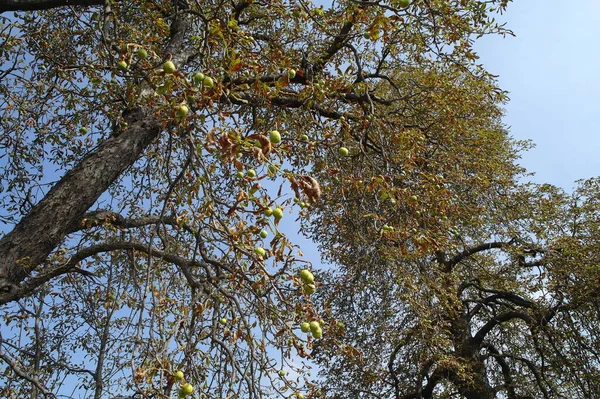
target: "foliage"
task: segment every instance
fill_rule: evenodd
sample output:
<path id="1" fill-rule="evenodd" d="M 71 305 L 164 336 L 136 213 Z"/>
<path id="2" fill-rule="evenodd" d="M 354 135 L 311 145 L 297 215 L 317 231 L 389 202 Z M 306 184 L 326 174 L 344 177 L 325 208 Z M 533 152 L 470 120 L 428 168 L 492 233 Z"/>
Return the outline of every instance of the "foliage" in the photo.
<path id="1" fill-rule="evenodd" d="M 475 37 L 490 33 L 511 34 L 493 19 L 508 1 L 432 0 L 369 2 L 343 1 L 322 7 L 303 1 L 183 1 L 14 0 L 0 2 L 0 156 L 4 172 L 0 176 L 1 219 L 7 231 L 0 241 L 0 302 L 5 325 L 0 340 L 0 357 L 7 365 L 2 374 L 3 397 L 128 397 L 167 398 L 190 384 L 204 397 L 316 396 L 324 393 L 303 378 L 308 369 L 294 359 L 308 357 L 317 340 L 300 332 L 300 323 L 324 318 L 324 339 L 341 329 L 324 309 L 314 307 L 297 273 L 309 263 L 279 228 L 294 212 L 322 224 L 314 233 L 332 259 L 349 266 L 351 260 L 370 261 L 375 243 L 380 274 L 401 254 L 409 265 L 429 251 L 458 243 L 447 233 L 454 223 L 475 232 L 501 216 L 486 211 L 521 172 L 513 163 L 522 144 L 510 142 L 499 120 L 505 95 L 479 64 L 471 46 Z M 271 130 L 281 131 L 281 143 L 269 141 Z M 356 239 L 353 254 L 341 248 Z M 338 155 L 342 145 L 350 150 L 347 156 Z M 185 379 L 174 378 L 180 368 Z M 382 233 L 384 224 L 395 227 Z"/>

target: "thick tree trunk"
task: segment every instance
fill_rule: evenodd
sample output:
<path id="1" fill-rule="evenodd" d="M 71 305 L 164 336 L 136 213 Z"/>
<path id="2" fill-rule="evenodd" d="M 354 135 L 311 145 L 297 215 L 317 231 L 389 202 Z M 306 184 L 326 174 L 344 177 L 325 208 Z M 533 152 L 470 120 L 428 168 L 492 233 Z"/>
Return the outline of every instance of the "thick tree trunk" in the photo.
<path id="1" fill-rule="evenodd" d="M 138 108 L 127 115 L 126 119 L 130 127 L 119 136 L 109 138 L 65 175 L 15 228 L 0 240 L 0 289 L 5 291 L 24 280 L 36 266 L 42 263 L 56 246 L 60 244 L 68 232 L 75 229 L 85 213 L 118 177 L 126 169 L 133 164 L 148 145 L 156 138 L 160 131 L 160 127 L 151 110 Z"/>

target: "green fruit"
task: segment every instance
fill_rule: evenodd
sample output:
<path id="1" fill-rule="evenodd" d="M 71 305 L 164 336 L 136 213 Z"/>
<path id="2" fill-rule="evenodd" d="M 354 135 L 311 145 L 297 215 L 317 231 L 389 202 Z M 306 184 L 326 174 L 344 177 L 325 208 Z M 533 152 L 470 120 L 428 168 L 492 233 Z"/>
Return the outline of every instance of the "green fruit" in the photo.
<path id="1" fill-rule="evenodd" d="M 126 62 L 122 60 L 117 63 L 118 68 L 122 70 L 126 70 L 128 67 L 128 66 L 127 62 Z"/>
<path id="2" fill-rule="evenodd" d="M 254 251 L 256 255 L 257 255 L 263 258 L 266 256 L 266 252 L 264 248 L 260 247 L 256 247 Z"/>
<path id="3" fill-rule="evenodd" d="M 302 393 L 298 393 L 296 394 L 297 398 L 298 399 L 304 399 L 304 395 Z"/>
<path id="4" fill-rule="evenodd" d="M 185 105 L 181 105 L 176 107 L 177 115 L 179 119 L 183 119 L 184 118 L 188 115 L 189 111 L 189 108 Z"/>
<path id="5" fill-rule="evenodd" d="M 184 377 L 184 375 L 182 371 L 180 369 L 173 374 L 174 379 L 178 381 L 183 379 Z"/>
<path id="6" fill-rule="evenodd" d="M 290 80 L 294 78 L 296 75 L 296 71 L 293 69 L 289 69 L 288 72 L 288 77 Z"/>
<path id="7" fill-rule="evenodd" d="M 245 177 L 244 176 L 244 173 L 242 171 L 238 171 L 236 174 L 236 177 L 241 178 Z"/>
<path id="8" fill-rule="evenodd" d="M 321 327 L 318 321 L 311 321 L 309 325 L 311 332 L 315 333 L 314 332 L 321 329 Z"/>
<path id="9" fill-rule="evenodd" d="M 277 144 L 281 142 L 281 137 L 280 133 L 276 130 L 274 130 L 269 133 L 269 138 L 271 142 L 272 143 Z"/>
<path id="10" fill-rule="evenodd" d="M 203 80 L 203 86 L 207 88 L 212 88 L 214 86 L 214 82 L 213 79 L 207 76 Z"/>
<path id="11" fill-rule="evenodd" d="M 300 136 L 300 140 L 303 141 L 309 141 L 309 139 L 308 135 L 304 134 Z"/>
<path id="12" fill-rule="evenodd" d="M 287 374 L 286 371 L 282 370 L 280 370 L 279 373 L 280 376 L 285 376 Z"/>
<path id="13" fill-rule="evenodd" d="M 88 128 L 86 127 L 81 127 L 80 129 L 80 133 L 84 134 L 88 133 Z"/>
<path id="14" fill-rule="evenodd" d="M 418 197 L 416 195 L 412 195 L 410 198 L 410 200 L 414 202 L 418 201 Z"/>
<path id="15" fill-rule="evenodd" d="M 138 57 L 141 59 L 146 59 L 148 55 L 147 51 L 144 49 L 139 49 L 137 52 Z"/>
<path id="16" fill-rule="evenodd" d="M 275 219 L 281 219 L 283 216 L 283 211 L 282 209 L 278 207 L 272 211 L 272 214 Z"/>
<path id="17" fill-rule="evenodd" d="M 313 338 L 318 339 L 322 337 L 323 332 L 321 328 L 319 326 L 319 328 L 315 330 L 312 330 L 311 329 Z"/>
<path id="18" fill-rule="evenodd" d="M 274 209 L 268 208 L 264 211 L 264 215 L 269 217 L 273 215 L 274 211 L 272 210 Z"/>
<path id="19" fill-rule="evenodd" d="M 398 6 L 401 8 L 405 8 L 409 6 L 410 4 L 410 0 L 398 0 Z"/>
<path id="20" fill-rule="evenodd" d="M 278 168 L 274 165 L 269 165 L 268 168 L 268 173 L 272 175 L 276 174 L 278 170 Z"/>
<path id="21" fill-rule="evenodd" d="M 316 291 L 316 286 L 313 284 L 308 284 L 303 287 L 303 289 L 304 293 L 310 295 L 314 294 Z"/>
<path id="22" fill-rule="evenodd" d="M 314 276 L 309 270 L 305 269 L 304 269 L 299 272 L 299 276 L 302 281 L 306 284 L 310 284 L 314 282 Z"/>
<path id="23" fill-rule="evenodd" d="M 339 322 L 338 320 L 336 324 L 338 328 L 344 328 L 344 323 L 340 321 Z"/>
<path id="24" fill-rule="evenodd" d="M 219 321 L 219 323 L 223 325 L 227 324 L 227 319 L 225 318 L 221 318 Z"/>
<path id="25" fill-rule="evenodd" d="M 168 61 L 163 64 L 163 71 L 167 74 L 171 74 L 175 72 L 176 70 L 175 66 L 172 61 Z"/>
<path id="26" fill-rule="evenodd" d="M 312 330 L 310 328 L 310 323 L 306 322 L 303 322 L 300 328 L 302 332 L 307 333 Z"/>
<path id="27" fill-rule="evenodd" d="M 194 74 L 193 79 L 193 80 L 195 84 L 199 84 L 202 83 L 205 78 L 205 76 L 203 73 L 199 72 L 198 72 Z"/>
<path id="28" fill-rule="evenodd" d="M 246 172 L 246 176 L 251 177 L 249 178 L 253 178 L 257 175 L 256 174 L 255 170 L 251 169 Z"/>
<path id="29" fill-rule="evenodd" d="M 341 156 L 348 156 L 349 152 L 349 150 L 345 147 L 340 147 L 338 150 L 338 154 Z"/>
<path id="30" fill-rule="evenodd" d="M 260 233 L 260 237 L 263 238 L 263 239 L 268 237 L 268 232 L 266 230 L 262 230 Z"/>
<path id="31" fill-rule="evenodd" d="M 194 389 L 192 385 L 189 383 L 187 383 L 183 385 L 180 391 L 186 396 L 192 393 Z"/>

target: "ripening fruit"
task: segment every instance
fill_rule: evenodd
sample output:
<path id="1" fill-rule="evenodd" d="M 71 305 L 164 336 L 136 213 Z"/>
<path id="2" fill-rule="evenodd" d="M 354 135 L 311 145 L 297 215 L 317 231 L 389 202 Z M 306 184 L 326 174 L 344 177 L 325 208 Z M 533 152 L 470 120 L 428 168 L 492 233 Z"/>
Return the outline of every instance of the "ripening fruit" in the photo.
<path id="1" fill-rule="evenodd" d="M 303 287 L 303 292 L 306 294 L 311 295 L 315 293 L 316 291 L 316 286 L 313 284 L 308 284 L 304 286 Z"/>
<path id="2" fill-rule="evenodd" d="M 227 319 L 225 318 L 221 318 L 219 321 L 220 324 L 225 325 L 227 324 Z"/>
<path id="3" fill-rule="evenodd" d="M 289 69 L 288 72 L 288 77 L 290 80 L 294 78 L 296 75 L 296 71 L 293 69 Z"/>
<path id="4" fill-rule="evenodd" d="M 349 152 L 349 150 L 345 147 L 340 147 L 338 150 L 338 154 L 341 156 L 348 156 Z"/>
<path id="5" fill-rule="evenodd" d="M 181 370 L 177 370 L 173 375 L 174 379 L 178 381 L 183 379 L 184 377 L 184 375 L 182 371 Z"/>
<path id="6" fill-rule="evenodd" d="M 273 215 L 274 211 L 272 210 L 274 209 L 268 208 L 264 211 L 264 215 L 269 217 Z"/>
<path id="7" fill-rule="evenodd" d="M 266 252 L 264 248 L 260 247 L 256 247 L 254 251 L 256 255 L 257 255 L 263 258 L 266 256 Z"/>
<path id="8" fill-rule="evenodd" d="M 285 372 L 287 371 L 281 370 L 279 371 L 279 375 L 283 377 L 284 376 L 288 373 Z"/>
<path id="9" fill-rule="evenodd" d="M 298 399 L 304 399 L 304 395 L 302 393 L 298 393 L 296 394 L 297 398 Z"/>
<path id="10" fill-rule="evenodd" d="M 128 66 L 127 62 L 126 62 L 122 60 L 117 63 L 118 68 L 122 70 L 126 70 L 128 67 Z"/>
<path id="11" fill-rule="evenodd" d="M 260 233 L 260 237 L 264 239 L 265 238 L 267 238 L 268 234 L 269 233 L 265 230 L 262 230 Z"/>
<path id="12" fill-rule="evenodd" d="M 279 207 L 273 210 L 272 209 L 272 214 L 275 219 L 281 219 L 283 216 L 283 210 Z"/>
<path id="13" fill-rule="evenodd" d="M 185 105 L 181 105 L 176 107 L 177 116 L 179 119 L 183 119 L 187 116 L 189 112 L 189 108 Z"/>
<path id="14" fill-rule="evenodd" d="M 146 59 L 148 55 L 147 51 L 144 49 L 139 49 L 137 52 L 137 56 L 141 59 Z"/>
<path id="15" fill-rule="evenodd" d="M 193 79 L 193 80 L 195 84 L 199 84 L 202 83 L 205 78 L 205 76 L 203 73 L 199 72 L 198 72 L 194 74 Z"/>
<path id="16" fill-rule="evenodd" d="M 190 395 L 193 391 L 194 390 L 193 386 L 189 383 L 187 383 L 183 385 L 180 391 L 183 395 L 184 396 Z"/>
<path id="17" fill-rule="evenodd" d="M 410 0 L 398 0 L 398 4 L 400 8 L 405 8 L 409 6 L 410 4 Z"/>
<path id="18" fill-rule="evenodd" d="M 271 165 L 268 166 L 268 173 L 272 175 L 275 175 L 277 172 L 278 168 L 276 166 L 271 164 Z"/>
<path id="19" fill-rule="evenodd" d="M 213 79 L 207 76 L 203 78 L 203 86 L 210 89 L 211 88 L 214 86 L 214 82 Z"/>
<path id="20" fill-rule="evenodd" d="M 244 176 L 244 173 L 242 171 L 238 171 L 236 174 L 236 177 L 241 178 L 245 177 Z"/>
<path id="21" fill-rule="evenodd" d="M 411 201 L 416 202 L 418 199 L 419 198 L 415 195 L 412 195 L 410 198 Z"/>
<path id="22" fill-rule="evenodd" d="M 345 327 L 343 322 L 341 321 L 337 321 L 336 325 L 337 325 L 338 328 L 343 328 Z"/>
<path id="23" fill-rule="evenodd" d="M 269 133 L 269 138 L 271 142 L 272 143 L 277 144 L 281 142 L 281 137 L 280 133 L 276 130 L 274 130 Z"/>
<path id="24" fill-rule="evenodd" d="M 314 332 L 320 329 L 321 329 L 321 327 L 318 321 L 311 321 L 309 325 L 311 331 Z"/>
<path id="25" fill-rule="evenodd" d="M 175 66 L 172 61 L 168 61 L 163 64 L 163 71 L 167 74 L 171 74 L 175 72 L 176 70 Z"/>
<path id="26" fill-rule="evenodd" d="M 309 141 L 309 139 L 308 135 L 304 134 L 300 136 L 300 140 L 303 141 Z"/>
<path id="27" fill-rule="evenodd" d="M 88 133 L 88 128 L 86 127 L 81 127 L 80 129 L 80 133 L 84 134 Z"/>
<path id="28" fill-rule="evenodd" d="M 246 172 L 246 176 L 251 177 L 249 178 L 253 178 L 257 175 L 256 174 L 255 170 L 251 169 Z"/>
<path id="29" fill-rule="evenodd" d="M 304 323 L 301 323 L 301 327 L 300 328 L 302 332 L 307 333 L 312 330 L 310 328 L 310 323 L 306 322 L 302 322 Z"/>
<path id="30" fill-rule="evenodd" d="M 304 283 L 306 284 L 310 284 L 314 282 L 314 276 L 309 270 L 305 269 L 304 269 L 299 272 L 299 276 Z"/>
<path id="31" fill-rule="evenodd" d="M 322 337 L 323 332 L 320 326 L 318 329 L 312 330 L 311 329 L 313 338 L 318 339 Z"/>

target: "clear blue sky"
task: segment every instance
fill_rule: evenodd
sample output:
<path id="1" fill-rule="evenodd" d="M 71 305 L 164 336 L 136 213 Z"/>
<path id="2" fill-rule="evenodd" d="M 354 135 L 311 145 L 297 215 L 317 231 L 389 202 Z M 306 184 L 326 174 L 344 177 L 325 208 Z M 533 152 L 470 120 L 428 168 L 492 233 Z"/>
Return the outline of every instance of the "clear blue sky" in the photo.
<path id="1" fill-rule="evenodd" d="M 537 0 L 515 0 L 501 18 L 517 36 L 504 38 L 498 37 L 482 38 L 476 47 L 483 63 L 491 73 L 499 75 L 500 87 L 509 91 L 511 100 L 506 109 L 505 123 L 510 126 L 510 131 L 517 139 L 532 139 L 537 147 L 523 155 L 522 165 L 535 174 L 533 180 L 539 183 L 546 182 L 570 190 L 575 180 L 600 175 L 600 157 L 598 153 L 600 146 L 599 124 L 600 116 L 600 57 L 598 41 L 600 37 L 600 0 L 559 1 Z"/>

